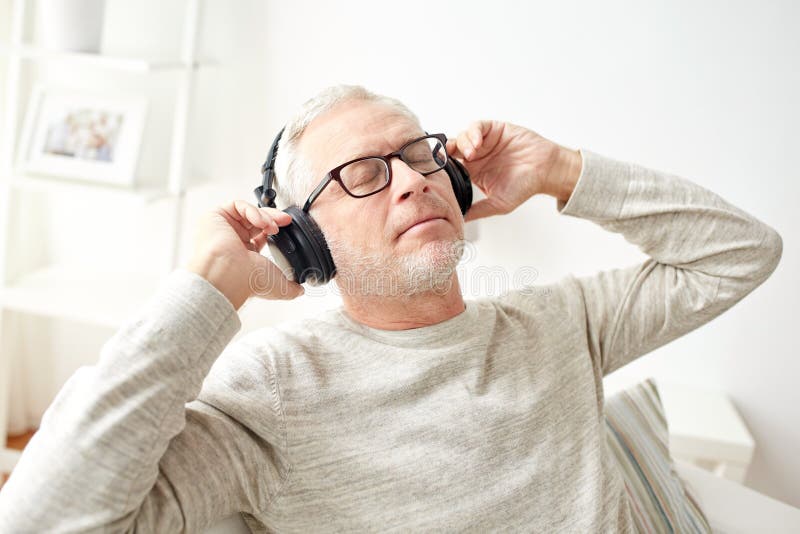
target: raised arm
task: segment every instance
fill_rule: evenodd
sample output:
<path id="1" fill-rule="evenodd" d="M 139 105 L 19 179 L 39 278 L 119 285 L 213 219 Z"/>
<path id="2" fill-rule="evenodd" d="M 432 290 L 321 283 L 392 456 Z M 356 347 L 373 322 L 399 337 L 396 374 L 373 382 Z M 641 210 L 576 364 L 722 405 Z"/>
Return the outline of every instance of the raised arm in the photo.
<path id="1" fill-rule="evenodd" d="M 229 212 L 230 220 L 218 212 L 210 213 L 201 228 L 200 243 L 189 267 L 173 271 L 142 311 L 104 344 L 97 364 L 78 369 L 58 393 L 0 495 L 0 532 L 104 531 L 195 532 L 236 511 L 249 511 L 265 507 L 282 483 L 286 468 L 270 409 L 278 404 L 267 385 L 262 390 L 253 384 L 270 384 L 268 372 L 240 341 L 226 347 L 241 325 L 236 309 L 248 298 L 249 271 L 264 267 L 270 274 L 281 272 L 257 252 L 264 243 L 264 232 L 277 232 L 268 213 L 247 215 L 243 210 L 241 221 Z M 247 372 L 247 392 L 236 391 L 240 373 Z M 302 293 L 285 279 L 274 288 L 292 289 L 291 297 Z M 261 413 L 257 421 L 247 419 L 246 413 Z M 254 405 L 243 410 L 244 402 Z M 282 298 L 277 293 L 266 298 Z"/>
<path id="2" fill-rule="evenodd" d="M 696 328 L 724 312 L 762 283 L 775 270 L 782 253 L 782 239 L 775 229 L 686 178 L 605 157 L 585 149 L 577 151 L 564 148 L 523 127 L 495 121 L 477 121 L 448 144 L 448 152 L 463 157 L 474 182 L 488 195 L 467 212 L 467 219 L 507 213 L 537 193 L 554 196 L 559 213 L 591 220 L 605 229 L 620 234 L 650 257 L 644 263 L 581 277 L 568 276 L 563 283 L 573 285 L 573 293 L 581 296 L 578 314 L 571 323 L 585 330 L 589 350 L 603 376 L 648 352 Z"/>
<path id="3" fill-rule="evenodd" d="M 604 271 L 593 275 L 574 278 L 582 296 L 589 347 L 605 375 L 633 360 L 706 323 L 734 305 L 768 278 L 779 262 L 782 252 L 782 239 L 774 229 L 708 190 L 682 177 L 605 157 L 581 148 L 583 167 L 577 184 L 568 201 L 557 200 L 557 209 L 561 214 L 589 219 L 607 230 L 619 233 L 650 257 L 641 264 Z"/>

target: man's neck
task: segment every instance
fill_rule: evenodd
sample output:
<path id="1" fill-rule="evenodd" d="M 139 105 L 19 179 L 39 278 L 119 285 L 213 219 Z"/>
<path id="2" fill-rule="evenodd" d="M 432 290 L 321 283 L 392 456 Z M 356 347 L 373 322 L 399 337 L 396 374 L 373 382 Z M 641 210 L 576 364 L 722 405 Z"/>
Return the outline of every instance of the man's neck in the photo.
<path id="1" fill-rule="evenodd" d="M 399 296 L 365 295 L 354 295 L 343 293 L 343 307 L 348 316 L 355 321 L 370 327 L 385 330 L 404 330 L 437 324 L 460 314 L 466 309 L 456 273 L 453 273 L 453 277 L 446 291 L 429 291 L 411 295 Z"/>

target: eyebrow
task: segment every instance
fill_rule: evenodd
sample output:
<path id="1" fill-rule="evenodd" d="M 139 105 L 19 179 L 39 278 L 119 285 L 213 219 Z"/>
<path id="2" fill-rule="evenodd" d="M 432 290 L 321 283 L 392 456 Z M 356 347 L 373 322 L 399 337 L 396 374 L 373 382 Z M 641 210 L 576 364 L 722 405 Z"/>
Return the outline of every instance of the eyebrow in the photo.
<path id="1" fill-rule="evenodd" d="M 360 152 L 356 155 L 343 160 L 342 159 L 342 163 L 363 157 L 372 156 L 381 156 L 385 155 L 382 153 L 378 154 L 375 151 L 365 150 Z M 413 133 L 406 136 L 398 145 L 398 149 L 413 140 L 426 135 L 426 134 Z"/>

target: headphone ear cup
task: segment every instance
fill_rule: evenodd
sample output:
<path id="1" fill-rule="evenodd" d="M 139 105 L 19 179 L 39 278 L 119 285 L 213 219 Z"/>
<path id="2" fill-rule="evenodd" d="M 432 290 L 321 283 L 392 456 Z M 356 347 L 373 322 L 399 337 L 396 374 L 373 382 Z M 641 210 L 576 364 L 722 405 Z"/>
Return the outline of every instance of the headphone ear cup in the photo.
<path id="1" fill-rule="evenodd" d="M 449 177 L 457 200 L 461 209 L 462 215 L 466 214 L 472 203 L 472 188 L 469 173 L 462 163 L 454 158 L 450 157 L 445 165 L 445 169 Z"/>
<path id="2" fill-rule="evenodd" d="M 277 234 L 271 235 L 268 239 L 268 244 L 276 262 L 287 277 L 298 283 L 308 282 L 312 285 L 322 285 L 331 280 L 335 274 L 335 266 L 326 242 L 322 233 L 315 221 L 306 213 L 294 205 L 282 210 L 292 216 L 292 222 L 288 225 L 280 228 Z M 288 264 L 291 268 L 291 277 L 287 275 L 285 268 Z"/>
<path id="3" fill-rule="evenodd" d="M 269 236 L 267 240 L 267 245 L 274 262 L 279 268 L 285 277 L 291 281 L 297 282 L 294 272 L 300 272 L 292 263 L 294 256 L 291 251 L 286 249 L 295 247 L 287 247 L 282 239 L 278 239 L 273 236 Z"/>

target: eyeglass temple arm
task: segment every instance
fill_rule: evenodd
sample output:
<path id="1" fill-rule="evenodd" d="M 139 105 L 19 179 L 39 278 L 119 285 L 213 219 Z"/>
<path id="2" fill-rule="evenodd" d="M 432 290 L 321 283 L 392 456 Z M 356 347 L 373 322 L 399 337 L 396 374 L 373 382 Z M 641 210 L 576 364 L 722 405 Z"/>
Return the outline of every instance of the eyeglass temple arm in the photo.
<path id="1" fill-rule="evenodd" d="M 442 134 L 429 134 L 426 130 L 425 132 L 426 136 L 431 136 L 438 140 L 439 142 L 436 148 L 438 148 L 432 153 L 436 154 L 437 153 L 439 148 L 445 148 L 445 155 L 447 155 L 446 153 L 446 149 L 445 145 L 442 144 L 442 139 L 438 136 Z"/>
<path id="2" fill-rule="evenodd" d="M 331 175 L 329 172 L 324 179 L 318 185 L 312 192 L 307 199 L 302 209 L 304 212 L 308 212 L 308 210 L 315 199 L 319 196 L 326 186 L 330 183 L 331 179 Z"/>

